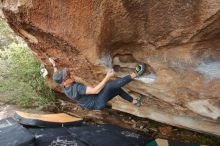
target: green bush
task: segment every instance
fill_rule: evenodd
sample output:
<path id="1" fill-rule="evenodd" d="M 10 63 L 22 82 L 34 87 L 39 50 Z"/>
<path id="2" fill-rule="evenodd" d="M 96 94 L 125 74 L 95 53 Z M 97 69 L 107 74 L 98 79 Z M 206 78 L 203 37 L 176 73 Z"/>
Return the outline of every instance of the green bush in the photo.
<path id="1" fill-rule="evenodd" d="M 33 55 L 27 46 L 22 40 L 18 38 L 4 21 L 0 18 L 0 71 L 1 69 L 0 76 L 0 102 L 14 101 L 18 104 L 24 106 L 46 106 L 51 104 L 54 100 L 54 95 L 52 91 L 45 85 L 45 82 L 40 73 L 40 65 L 36 58 Z"/>
<path id="2" fill-rule="evenodd" d="M 0 74 L 2 78 L 0 78 L 1 83 L 0 90 L 0 94 L 2 94 L 6 95 L 15 100 L 17 104 L 24 106 L 46 106 L 52 104 L 50 103 L 54 101 L 54 95 L 52 91 L 45 84 L 44 78 L 41 76 L 40 71 L 40 64 L 25 44 L 21 43 L 17 43 L 13 42 L 8 47 L 8 49 L 0 50 L 0 69 L 2 70 L 1 74 Z"/>

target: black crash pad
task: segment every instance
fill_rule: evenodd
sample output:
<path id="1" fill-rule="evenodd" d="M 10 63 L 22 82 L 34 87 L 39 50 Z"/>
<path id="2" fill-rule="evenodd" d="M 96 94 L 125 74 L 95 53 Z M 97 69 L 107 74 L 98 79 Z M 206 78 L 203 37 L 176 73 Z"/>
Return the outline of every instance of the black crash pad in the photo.
<path id="1" fill-rule="evenodd" d="M 57 146 L 63 145 L 68 146 L 143 146 L 150 141 L 154 139 L 153 138 L 149 136 L 144 136 L 131 131 L 127 129 L 112 125 L 106 124 L 102 125 L 97 125 L 95 126 L 87 125 L 76 127 L 51 128 L 31 128 L 27 129 L 34 135 L 35 135 L 35 142 L 36 146 L 46 146 L 50 145 Z"/>
<path id="2" fill-rule="evenodd" d="M 41 128 L 26 126 L 25 125 L 26 129 L 11 118 L 8 118 L 0 121 L 0 146 L 50 146 L 59 146 L 63 145 L 68 146 L 142 146 L 146 145 L 149 141 L 153 140 L 152 137 L 146 135 L 144 136 L 128 129 L 123 128 L 113 125 L 108 124 L 98 125 L 89 125 L 83 124 L 79 126 L 73 126 L 53 128 Z"/>
<path id="3" fill-rule="evenodd" d="M 20 125 L 14 120 L 11 118 L 5 118 L 7 119 L 0 120 L 0 145 L 3 146 L 27 146 L 34 145 L 34 137 L 30 132 Z"/>
<path id="4" fill-rule="evenodd" d="M 127 129 L 112 125 L 108 124 L 102 124 L 104 125 L 87 126 L 75 127 L 71 127 L 67 128 L 69 133 L 71 133 L 72 136 L 92 146 L 143 146 L 150 141 L 154 139 L 150 136 L 143 136 L 132 131 Z"/>
<path id="5" fill-rule="evenodd" d="M 70 135 L 66 129 L 67 128 L 30 128 L 29 130 L 34 136 L 35 134 L 35 146 L 87 146 L 87 144 L 85 144 L 79 140 L 78 140 Z"/>

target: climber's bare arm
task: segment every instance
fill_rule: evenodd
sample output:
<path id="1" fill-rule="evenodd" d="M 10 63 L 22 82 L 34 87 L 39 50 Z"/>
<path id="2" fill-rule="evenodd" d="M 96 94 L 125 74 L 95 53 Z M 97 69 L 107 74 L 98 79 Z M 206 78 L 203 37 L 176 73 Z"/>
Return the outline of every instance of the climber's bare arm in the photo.
<path id="1" fill-rule="evenodd" d="M 97 94 L 102 90 L 105 85 L 109 80 L 109 79 L 115 75 L 116 74 L 112 71 L 109 71 L 106 75 L 104 79 L 96 86 L 95 87 L 91 87 L 87 86 L 86 90 L 86 94 Z"/>
<path id="2" fill-rule="evenodd" d="M 55 61 L 51 58 L 49 58 L 49 60 L 53 66 L 54 72 L 54 73 L 58 71 L 57 67 L 56 66 Z"/>
<path id="3" fill-rule="evenodd" d="M 58 71 L 58 70 L 55 65 L 54 67 L 53 65 L 54 73 Z"/>

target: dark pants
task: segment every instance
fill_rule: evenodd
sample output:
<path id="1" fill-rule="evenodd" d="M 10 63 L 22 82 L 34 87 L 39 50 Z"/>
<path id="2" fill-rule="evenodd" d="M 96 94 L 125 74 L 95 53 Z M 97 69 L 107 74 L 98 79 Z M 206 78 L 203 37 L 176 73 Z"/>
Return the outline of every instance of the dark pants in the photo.
<path id="1" fill-rule="evenodd" d="M 103 109 L 106 105 L 108 101 L 112 99 L 116 96 L 118 95 L 122 97 L 124 99 L 130 102 L 134 101 L 133 100 L 133 98 L 120 87 L 122 87 L 132 81 L 132 79 L 130 75 L 128 75 L 120 79 L 116 80 L 110 80 L 104 87 L 98 95 L 96 99 L 96 104 L 95 109 Z"/>

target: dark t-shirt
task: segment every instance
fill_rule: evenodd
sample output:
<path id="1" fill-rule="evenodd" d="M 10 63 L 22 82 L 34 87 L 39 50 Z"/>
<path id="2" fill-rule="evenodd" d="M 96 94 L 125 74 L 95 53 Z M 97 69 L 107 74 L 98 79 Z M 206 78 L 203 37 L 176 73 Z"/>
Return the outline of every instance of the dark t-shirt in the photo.
<path id="1" fill-rule="evenodd" d="M 95 106 L 95 99 L 97 95 L 93 94 L 95 95 L 91 94 L 87 95 L 85 94 L 86 90 L 86 86 L 80 83 L 74 82 L 71 86 L 67 87 L 65 87 L 61 85 L 62 91 L 63 92 L 69 97 L 69 98 L 74 100 L 80 104 L 80 106 L 90 109 L 93 109 Z"/>

